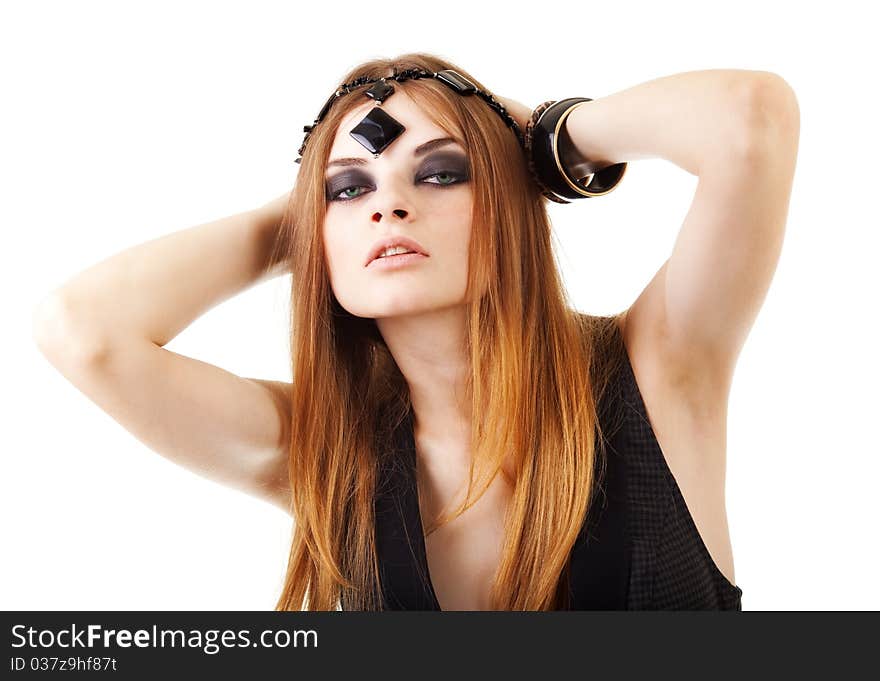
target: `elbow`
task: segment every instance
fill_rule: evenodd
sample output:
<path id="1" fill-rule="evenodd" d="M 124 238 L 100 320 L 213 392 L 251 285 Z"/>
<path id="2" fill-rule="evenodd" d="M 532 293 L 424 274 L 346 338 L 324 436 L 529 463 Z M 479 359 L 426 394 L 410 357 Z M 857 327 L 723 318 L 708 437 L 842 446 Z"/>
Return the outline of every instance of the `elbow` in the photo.
<path id="1" fill-rule="evenodd" d="M 753 152 L 763 148 L 769 142 L 787 141 L 796 144 L 799 138 L 800 122 L 800 113 L 798 101 L 793 88 L 780 76 L 774 73 L 765 71 L 748 71 L 738 79 L 734 92 L 735 105 L 740 113 L 740 127 L 742 131 L 742 143 L 746 151 Z"/>
<path id="2" fill-rule="evenodd" d="M 31 326 L 32 339 L 40 351 L 45 355 L 49 353 L 53 341 L 57 339 L 58 334 L 59 320 L 64 313 L 64 304 L 59 294 L 53 292 L 32 307 Z"/>
<path id="3" fill-rule="evenodd" d="M 96 335 L 85 333 L 78 322 L 69 302 L 62 292 L 53 292 L 34 306 L 32 310 L 31 329 L 33 342 L 40 351 L 53 365 L 58 366 L 60 362 L 92 365 L 98 362 L 105 353 L 105 345 L 97 340 Z"/>

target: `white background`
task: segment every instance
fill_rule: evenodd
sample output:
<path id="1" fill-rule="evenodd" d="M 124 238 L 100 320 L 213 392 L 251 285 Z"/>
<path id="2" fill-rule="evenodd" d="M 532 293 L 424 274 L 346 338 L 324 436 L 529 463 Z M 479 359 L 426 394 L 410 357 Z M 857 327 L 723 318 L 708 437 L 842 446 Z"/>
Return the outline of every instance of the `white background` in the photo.
<path id="1" fill-rule="evenodd" d="M 647 80 L 683 71 L 724 67 L 773 71 L 793 85 L 801 108 L 800 151 L 784 247 L 772 287 L 739 360 L 729 404 L 727 504 L 736 571 L 745 610 L 876 609 L 880 606 L 878 551 L 877 328 L 878 244 L 876 27 L 860 3 L 559 2 L 516 9 L 513 3 L 410 2 L 309 4 L 251 2 L 4 2 L 0 10 L 2 226 L 3 336 L 0 609 L 272 610 L 282 585 L 291 527 L 282 510 L 198 477 L 149 450 L 60 375 L 37 350 L 31 336 L 31 309 L 46 293 L 89 266 L 132 245 L 262 204 L 293 186 L 303 125 L 309 123 L 347 70 L 363 60 L 414 51 L 433 52 L 467 68 L 494 92 L 530 104 L 571 96 L 601 97 Z M 698 180 L 662 158 L 632 162 L 620 187 L 606 197 L 550 208 L 570 293 L 578 308 L 594 314 L 617 313 L 632 302 L 669 254 Z M 256 286 L 208 312 L 166 347 L 248 377 L 290 380 L 286 333 L 288 276 Z"/>

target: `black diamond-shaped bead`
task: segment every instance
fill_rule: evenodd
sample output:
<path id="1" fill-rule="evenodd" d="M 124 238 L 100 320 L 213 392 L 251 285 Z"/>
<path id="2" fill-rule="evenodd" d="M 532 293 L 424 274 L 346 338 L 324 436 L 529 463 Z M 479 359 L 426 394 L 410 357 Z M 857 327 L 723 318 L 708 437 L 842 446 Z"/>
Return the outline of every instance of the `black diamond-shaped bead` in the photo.
<path id="1" fill-rule="evenodd" d="M 378 106 L 373 109 L 348 133 L 370 152 L 378 155 L 393 142 L 406 128 Z"/>
<path id="2" fill-rule="evenodd" d="M 380 80 L 365 92 L 366 95 L 378 102 L 382 102 L 394 92 L 394 87 L 382 80 Z"/>

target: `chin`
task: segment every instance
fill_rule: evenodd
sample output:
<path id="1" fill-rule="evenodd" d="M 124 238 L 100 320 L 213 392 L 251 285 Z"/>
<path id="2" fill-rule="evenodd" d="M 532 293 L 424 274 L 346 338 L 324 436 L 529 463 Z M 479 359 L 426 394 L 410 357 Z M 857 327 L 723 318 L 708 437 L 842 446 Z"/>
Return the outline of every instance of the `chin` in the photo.
<path id="1" fill-rule="evenodd" d="M 397 302 L 391 301 L 380 306 L 373 305 L 369 306 L 353 306 L 353 308 L 346 308 L 352 314 L 359 317 L 372 318 L 376 320 L 415 316 L 440 310 L 451 306 L 433 300 L 429 303 L 425 301 Z"/>
<path id="2" fill-rule="evenodd" d="M 382 306 L 378 308 L 374 307 L 371 312 L 370 316 L 376 319 L 385 319 L 418 315 L 428 312 L 434 309 L 434 305 L 427 305 L 415 303 L 411 304 L 390 304 Z"/>
<path id="3" fill-rule="evenodd" d="M 412 316 L 438 311 L 465 304 L 465 281 L 460 286 L 450 287 L 448 281 L 442 283 L 436 282 L 416 287 L 412 286 L 378 286 L 370 289 L 369 294 L 364 290 L 351 290 L 352 296 L 336 297 L 340 305 L 350 314 L 357 317 L 379 319 Z"/>

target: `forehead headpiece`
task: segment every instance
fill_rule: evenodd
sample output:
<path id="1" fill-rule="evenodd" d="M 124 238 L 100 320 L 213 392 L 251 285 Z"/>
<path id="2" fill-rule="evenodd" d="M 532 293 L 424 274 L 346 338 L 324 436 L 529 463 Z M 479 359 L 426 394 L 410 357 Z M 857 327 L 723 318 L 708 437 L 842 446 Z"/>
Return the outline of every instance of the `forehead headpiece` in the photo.
<path id="1" fill-rule="evenodd" d="M 410 79 L 433 78 L 441 82 L 459 95 L 480 97 L 498 114 L 515 135 L 524 151 L 529 170 L 546 198 L 559 203 L 569 203 L 570 199 L 585 198 L 602 195 L 614 189 L 625 172 L 626 162 L 597 169 L 590 162 L 579 155 L 565 129 L 564 122 L 573 109 L 592 99 L 580 97 L 546 102 L 534 110 L 525 133 L 502 104 L 490 93 L 482 90 L 456 70 L 448 69 L 437 72 L 416 68 L 399 71 L 395 68 L 392 76 L 379 78 L 360 77 L 351 82 L 340 85 L 325 103 L 312 124 L 304 126 L 305 135 L 295 163 L 300 164 L 311 132 L 325 117 L 337 99 L 365 85 L 372 85 L 363 93 L 376 104 L 349 133 L 376 158 L 405 131 L 406 127 L 381 108 L 382 103 L 396 91 L 389 81 L 401 82 Z"/>
<path id="2" fill-rule="evenodd" d="M 368 84 L 373 85 L 363 93 L 375 102 L 376 106 L 348 133 L 376 157 L 403 133 L 405 127 L 386 112 L 380 108 L 382 103 L 396 91 L 388 81 L 396 81 L 400 82 L 411 79 L 433 78 L 443 83 L 457 93 L 464 96 L 475 95 L 484 99 L 489 106 L 502 117 L 506 125 L 512 129 L 521 145 L 523 144 L 523 136 L 517 123 L 493 95 L 478 88 L 469 80 L 454 70 L 449 69 L 435 72 L 414 68 L 398 72 L 395 68 L 392 77 L 374 78 L 361 77 L 349 83 L 340 85 L 328 99 L 311 125 L 304 126 L 303 130 L 306 134 L 295 162 L 300 163 L 310 134 L 316 125 L 320 123 L 338 98 Z"/>

